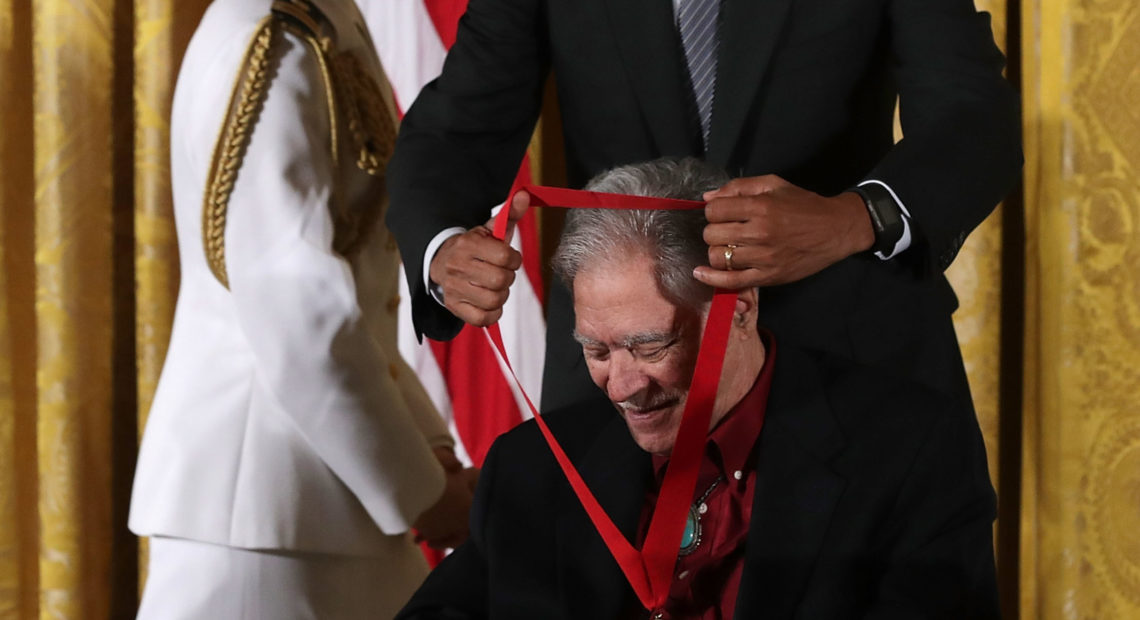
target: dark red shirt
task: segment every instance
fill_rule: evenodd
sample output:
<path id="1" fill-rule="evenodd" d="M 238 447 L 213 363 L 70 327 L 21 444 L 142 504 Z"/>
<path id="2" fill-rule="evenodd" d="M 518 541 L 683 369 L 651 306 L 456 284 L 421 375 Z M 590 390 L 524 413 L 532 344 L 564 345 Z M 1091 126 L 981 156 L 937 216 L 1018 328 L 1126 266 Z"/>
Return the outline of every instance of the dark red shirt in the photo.
<path id="1" fill-rule="evenodd" d="M 672 620 L 730 620 L 733 616 L 744 564 L 745 543 L 751 518 L 755 479 L 754 454 L 762 426 L 776 353 L 771 334 L 761 333 L 767 350 L 762 371 L 748 394 L 710 431 L 693 501 L 704 503 L 703 511 L 699 505 L 700 543 L 687 555 L 679 556 L 665 608 L 650 610 L 648 617 Z M 653 463 L 656 474 L 656 486 L 647 492 L 640 519 L 637 547 L 642 548 L 668 461 L 667 457 L 653 456 Z"/>

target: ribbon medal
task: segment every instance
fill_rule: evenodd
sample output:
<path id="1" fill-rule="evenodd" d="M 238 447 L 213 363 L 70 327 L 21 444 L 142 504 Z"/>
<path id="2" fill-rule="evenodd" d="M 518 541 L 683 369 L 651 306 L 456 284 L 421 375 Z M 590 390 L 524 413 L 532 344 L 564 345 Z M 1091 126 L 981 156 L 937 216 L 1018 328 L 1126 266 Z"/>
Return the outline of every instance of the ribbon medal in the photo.
<path id="1" fill-rule="evenodd" d="M 650 609 L 662 607 L 667 599 L 675 565 L 679 554 L 690 553 L 700 544 L 700 509 L 716 482 L 699 502 L 689 505 L 695 489 L 706 436 L 719 384 L 737 293 L 719 289 L 714 293 L 685 409 L 643 548 L 635 549 L 606 514 L 569 459 L 524 390 L 523 395 L 543 436 L 595 527 L 645 608 Z M 640 209 L 698 209 L 704 207 L 704 202 L 613 194 L 537 186 L 521 188 L 530 194 L 532 206 L 574 208 Z M 507 356 L 498 323 L 483 328 L 522 391 Z M 503 208 L 495 218 L 494 237 L 504 240 L 510 208 Z M 512 204 L 513 193 L 506 204 Z"/>

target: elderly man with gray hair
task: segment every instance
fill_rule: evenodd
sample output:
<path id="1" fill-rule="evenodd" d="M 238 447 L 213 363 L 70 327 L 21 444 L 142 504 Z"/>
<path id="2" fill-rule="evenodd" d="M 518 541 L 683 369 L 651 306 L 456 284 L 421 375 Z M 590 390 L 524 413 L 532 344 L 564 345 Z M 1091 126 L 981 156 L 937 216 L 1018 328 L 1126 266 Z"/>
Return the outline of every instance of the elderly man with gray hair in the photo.
<path id="1" fill-rule="evenodd" d="M 764 291 L 749 289 L 737 293 L 725 359 L 695 490 L 666 602 L 648 612 L 650 618 L 997 618 L 998 612 L 991 534 L 996 507 L 980 432 L 971 411 L 951 405 L 932 390 L 825 354 L 776 345 L 779 337 L 756 326 Z M 629 541 L 642 547 L 688 397 L 713 290 L 692 278 L 693 268 L 707 263 L 703 211 L 582 210 L 570 211 L 553 266 L 574 294 L 575 338 L 580 344 L 599 399 L 543 416 L 599 503 Z M 646 618 L 646 614 L 532 421 L 499 438 L 487 458 L 472 511 L 470 540 L 440 565 L 399 616 L 410 619 L 499 618 Z M 727 176 L 695 159 L 656 161 L 614 169 L 593 180 L 587 189 L 602 192 L 692 200 L 725 183 Z"/>

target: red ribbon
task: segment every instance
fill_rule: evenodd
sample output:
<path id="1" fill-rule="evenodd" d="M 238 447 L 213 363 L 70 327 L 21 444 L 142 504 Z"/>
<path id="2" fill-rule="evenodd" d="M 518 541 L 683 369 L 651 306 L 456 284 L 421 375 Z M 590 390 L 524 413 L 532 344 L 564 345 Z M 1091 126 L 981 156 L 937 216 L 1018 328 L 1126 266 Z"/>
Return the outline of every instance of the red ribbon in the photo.
<path id="1" fill-rule="evenodd" d="M 643 547 L 640 552 L 627 540 L 601 507 L 553 435 L 521 385 L 511 368 L 497 323 L 485 328 L 486 333 L 511 372 L 530 409 L 541 432 L 589 517 L 643 605 L 648 609 L 663 607 L 667 599 L 689 508 L 694 492 L 720 379 L 737 292 L 718 289 L 714 294 L 678 434 Z M 672 210 L 704 208 L 704 202 L 613 194 L 537 186 L 521 187 L 531 195 L 531 206 L 574 208 Z M 504 240 L 513 193 L 495 219 L 494 236 Z"/>

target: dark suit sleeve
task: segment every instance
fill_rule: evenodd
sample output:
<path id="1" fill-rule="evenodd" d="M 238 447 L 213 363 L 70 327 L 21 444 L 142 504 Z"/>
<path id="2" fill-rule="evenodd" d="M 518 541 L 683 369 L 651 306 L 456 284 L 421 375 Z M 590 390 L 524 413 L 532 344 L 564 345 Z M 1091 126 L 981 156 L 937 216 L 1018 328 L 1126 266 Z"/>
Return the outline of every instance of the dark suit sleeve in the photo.
<path id="1" fill-rule="evenodd" d="M 992 539 L 992 526 L 996 513 L 996 500 L 986 467 L 985 447 L 976 421 L 970 412 L 946 411 L 931 429 L 919 450 L 886 525 L 893 541 L 871 611 L 864 617 L 876 620 L 926 618 L 953 620 L 995 620 L 1000 617 L 997 594 Z"/>
<path id="2" fill-rule="evenodd" d="M 469 539 L 440 563 L 431 573 L 409 602 L 397 616 L 397 620 L 472 620 L 488 618 L 488 566 L 486 556 L 486 518 L 491 505 L 496 474 L 500 442 L 496 442 L 489 451 L 482 470 L 471 511 Z"/>
<path id="3" fill-rule="evenodd" d="M 452 339 L 463 326 L 460 321 L 428 295 L 423 280 L 424 253 L 430 240 L 442 230 L 456 226 L 470 228 L 487 222 L 492 207 L 504 201 L 523 157 L 539 114 L 544 81 L 550 66 L 544 17 L 538 0 L 472 0 L 459 24 L 457 39 L 447 57 L 441 76 L 424 88 L 404 118 L 387 174 L 391 202 L 386 221 L 398 240 L 411 292 L 416 335 L 440 339 Z"/>
<path id="4" fill-rule="evenodd" d="M 915 246 L 925 253 L 929 269 L 942 271 L 949 266 L 965 238 L 1012 188 L 1022 165 L 1018 98 L 1011 84 L 1001 74 L 1004 58 L 994 43 L 989 14 L 976 12 L 973 0 L 889 0 L 887 14 L 891 50 L 900 98 L 900 116 L 904 137 L 868 175 L 891 186 L 912 215 L 912 222 L 918 241 Z"/>

